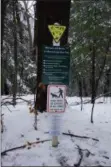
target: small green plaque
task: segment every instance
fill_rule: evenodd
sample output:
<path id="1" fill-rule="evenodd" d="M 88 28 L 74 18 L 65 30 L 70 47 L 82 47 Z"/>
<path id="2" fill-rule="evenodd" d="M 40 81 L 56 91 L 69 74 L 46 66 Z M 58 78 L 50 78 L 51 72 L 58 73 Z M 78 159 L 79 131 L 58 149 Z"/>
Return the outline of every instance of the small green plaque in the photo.
<path id="1" fill-rule="evenodd" d="M 52 46 L 44 46 L 42 52 L 42 59 L 43 57 L 42 64 L 42 82 L 45 84 L 58 84 L 69 85 L 69 74 L 70 58 L 70 51 L 69 47 Z"/>

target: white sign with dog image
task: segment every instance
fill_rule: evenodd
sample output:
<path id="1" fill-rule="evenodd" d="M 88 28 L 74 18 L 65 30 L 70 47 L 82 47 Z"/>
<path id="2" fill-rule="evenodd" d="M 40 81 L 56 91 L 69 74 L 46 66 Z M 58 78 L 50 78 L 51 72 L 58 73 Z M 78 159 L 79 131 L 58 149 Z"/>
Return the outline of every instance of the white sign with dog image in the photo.
<path id="1" fill-rule="evenodd" d="M 61 113 L 65 111 L 66 99 L 65 101 L 66 97 L 66 86 L 64 85 L 50 85 L 48 86 L 47 99 L 47 111 L 53 113 Z"/>

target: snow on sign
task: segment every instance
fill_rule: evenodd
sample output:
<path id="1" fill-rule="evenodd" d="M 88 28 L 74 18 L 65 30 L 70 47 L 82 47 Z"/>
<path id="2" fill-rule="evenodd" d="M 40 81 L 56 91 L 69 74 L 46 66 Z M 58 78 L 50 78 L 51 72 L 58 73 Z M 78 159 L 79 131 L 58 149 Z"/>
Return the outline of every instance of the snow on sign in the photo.
<path id="1" fill-rule="evenodd" d="M 55 42 L 59 42 L 59 41 L 63 34 L 66 28 L 66 26 L 58 25 L 48 25 L 49 30 L 51 34 L 52 35 Z"/>
<path id="2" fill-rule="evenodd" d="M 65 106 L 66 90 L 66 86 L 64 85 L 50 85 L 48 86 L 47 97 L 47 111 L 53 113 L 61 113 L 65 111 Z"/>

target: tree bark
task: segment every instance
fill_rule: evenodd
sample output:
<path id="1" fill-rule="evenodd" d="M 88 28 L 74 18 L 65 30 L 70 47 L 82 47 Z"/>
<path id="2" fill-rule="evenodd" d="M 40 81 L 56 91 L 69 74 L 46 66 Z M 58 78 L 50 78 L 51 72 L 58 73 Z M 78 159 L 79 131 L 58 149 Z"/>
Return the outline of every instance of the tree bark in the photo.
<path id="1" fill-rule="evenodd" d="M 91 77 L 92 83 L 92 92 L 91 103 L 94 104 L 95 100 L 96 93 L 95 90 L 95 61 L 96 55 L 95 44 L 95 40 L 94 40 L 92 54 L 92 73 Z"/>
<path id="2" fill-rule="evenodd" d="M 82 84 L 82 79 L 79 79 L 78 82 L 79 91 L 79 95 L 81 100 L 81 110 L 82 112 L 83 104 L 83 98 L 82 100 L 83 95 Z"/>
<path id="3" fill-rule="evenodd" d="M 105 53 L 103 61 L 103 64 L 101 66 L 99 76 L 97 80 L 96 79 L 95 91 L 96 89 L 96 93 L 99 85 L 99 82 L 103 73 L 106 62 L 107 55 L 109 51 L 111 41 L 111 37 L 110 37 L 107 44 Z"/>
<path id="4" fill-rule="evenodd" d="M 104 88 L 104 94 L 105 94 L 109 92 L 110 84 L 110 68 L 106 70 L 105 75 Z M 106 94 L 106 96 L 107 96 L 107 95 Z"/>
<path id="5" fill-rule="evenodd" d="M 9 0 L 1 0 L 1 19 L 2 17 L 1 22 L 1 54 L 3 50 L 3 44 L 4 30 L 4 23 L 6 12 L 7 5 L 9 2 Z"/>
<path id="6" fill-rule="evenodd" d="M 17 61 L 17 34 L 16 19 L 16 10 L 17 0 L 14 0 L 13 3 L 13 18 L 14 28 L 13 32 L 14 40 L 14 69 L 13 84 L 13 105 L 16 105 L 16 100 L 17 86 L 17 64 L 18 66 Z"/>
<path id="7" fill-rule="evenodd" d="M 91 113 L 91 123 L 93 123 L 93 113 L 95 101 L 96 94 L 95 83 L 95 64 L 96 54 L 96 50 L 95 45 L 96 47 L 96 42 L 94 39 L 93 45 L 92 58 L 92 93 L 91 102 L 93 105 Z"/>
<path id="8" fill-rule="evenodd" d="M 30 45 L 29 43 L 30 47 L 29 45 L 30 49 L 30 54 L 32 50 L 32 36 L 31 32 L 30 19 L 28 13 L 28 9 L 26 1 L 23 1 L 24 3 L 25 8 L 26 12 L 26 16 L 28 29 L 29 37 L 30 40 L 29 41 Z"/>
<path id="9" fill-rule="evenodd" d="M 1 94 L 4 94 L 4 85 L 5 79 L 4 72 L 4 68 L 5 64 L 4 66 L 4 60 L 2 56 L 3 52 L 3 43 L 4 33 L 5 19 L 7 6 L 9 2 L 9 0 L 1 0 L 1 19 L 2 17 L 1 22 Z"/>
<path id="10" fill-rule="evenodd" d="M 88 93 L 86 83 L 85 78 L 83 78 L 83 83 L 84 95 L 86 97 L 88 97 Z"/>

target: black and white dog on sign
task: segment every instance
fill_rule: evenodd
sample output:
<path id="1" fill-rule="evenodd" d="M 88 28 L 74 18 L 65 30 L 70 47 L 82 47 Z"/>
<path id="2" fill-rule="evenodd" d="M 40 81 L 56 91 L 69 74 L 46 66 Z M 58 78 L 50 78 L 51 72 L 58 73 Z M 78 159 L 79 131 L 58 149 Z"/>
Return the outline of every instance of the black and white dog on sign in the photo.
<path id="1" fill-rule="evenodd" d="M 55 98 L 53 97 L 58 98 L 58 95 L 54 94 L 55 93 L 51 93 L 52 98 Z"/>

